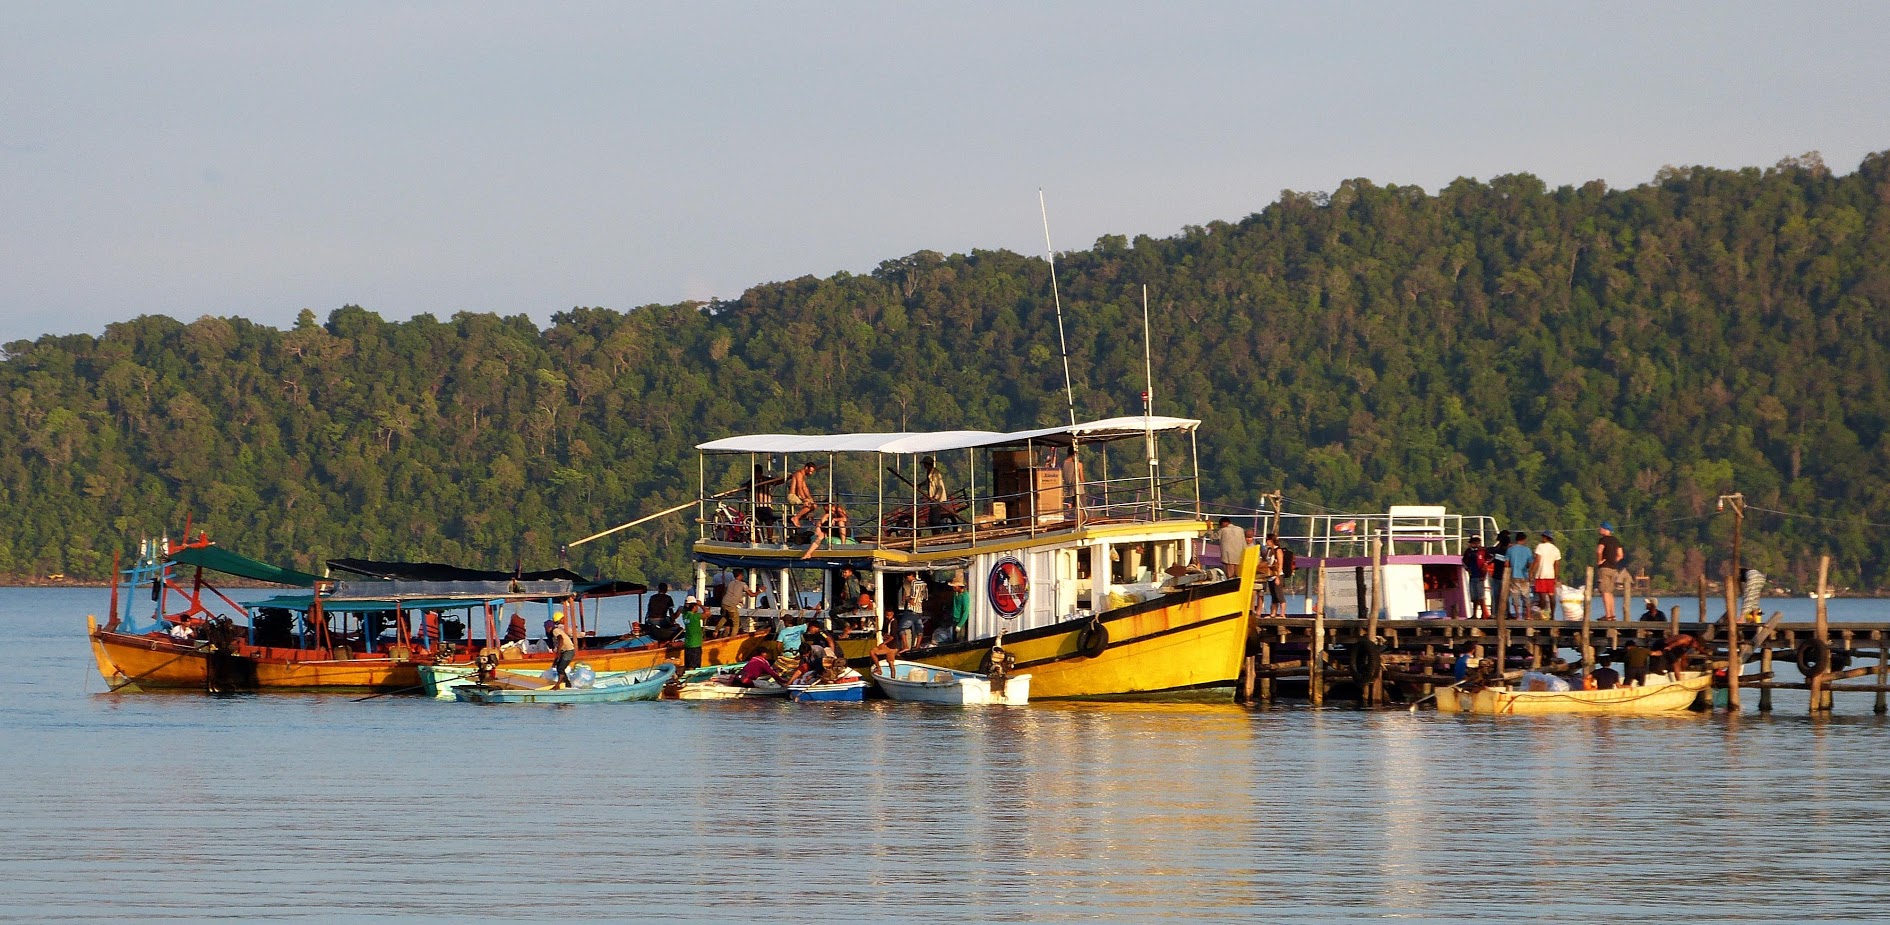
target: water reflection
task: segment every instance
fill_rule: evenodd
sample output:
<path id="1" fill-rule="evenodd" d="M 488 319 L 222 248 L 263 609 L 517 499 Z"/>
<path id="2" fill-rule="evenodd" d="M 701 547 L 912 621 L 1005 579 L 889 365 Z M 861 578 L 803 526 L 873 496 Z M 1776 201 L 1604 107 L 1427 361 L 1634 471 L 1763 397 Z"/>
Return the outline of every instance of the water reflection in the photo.
<path id="1" fill-rule="evenodd" d="M 1890 789 L 1883 720 L 1854 713 L 1813 721 L 1799 711 L 1746 716 L 1490 718 L 1289 707 L 1253 711 L 1216 705 L 1056 704 L 993 710 L 736 702 L 605 705 L 594 709 L 478 709 L 409 698 L 86 696 L 86 651 L 75 626 L 45 619 L 70 601 L 0 592 L 0 635 L 35 655 L 2 682 L 13 695 L 0 756 L 0 918 L 28 920 L 379 919 L 391 913 L 426 919 L 621 920 L 1346 922 L 1385 917 L 1430 921 L 1872 920 L 1886 898 L 1878 875 L 1888 855 L 1877 824 Z"/>

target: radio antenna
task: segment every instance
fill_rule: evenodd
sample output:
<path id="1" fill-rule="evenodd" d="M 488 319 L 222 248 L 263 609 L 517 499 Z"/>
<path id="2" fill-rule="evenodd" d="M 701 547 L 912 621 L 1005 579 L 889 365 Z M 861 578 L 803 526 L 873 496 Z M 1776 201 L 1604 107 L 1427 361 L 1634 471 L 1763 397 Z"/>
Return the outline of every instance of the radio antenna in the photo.
<path id="1" fill-rule="evenodd" d="M 1039 194 L 1050 274 L 1062 359 L 1062 365 L 1066 388 L 1066 399 L 1071 429 L 1074 430 L 1077 422 L 1074 409 L 1073 388 L 1069 365 L 1069 352 L 1065 333 L 1055 266 L 1054 250 L 1051 240 L 1047 212 L 1047 206 L 1042 188 L 1040 186 Z"/>

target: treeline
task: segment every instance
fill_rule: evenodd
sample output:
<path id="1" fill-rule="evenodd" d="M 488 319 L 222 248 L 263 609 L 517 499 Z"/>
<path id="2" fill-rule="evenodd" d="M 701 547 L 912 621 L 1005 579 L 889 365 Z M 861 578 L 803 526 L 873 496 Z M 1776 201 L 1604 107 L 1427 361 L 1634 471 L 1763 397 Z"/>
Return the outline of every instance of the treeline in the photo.
<path id="1" fill-rule="evenodd" d="M 1667 169 L 1637 188 L 1549 187 L 1528 174 L 1454 183 L 1436 194 L 1355 179 L 1328 194 L 1288 192 L 1258 214 L 1161 238 L 1108 236 L 1058 261 L 1080 415 L 1139 413 L 1142 367 L 1140 286 L 1153 292 L 1157 412 L 1203 417 L 1201 459 L 1209 498 L 1244 506 L 1275 487 L 1300 502 L 1363 511 L 1416 501 L 1569 533 L 1563 547 L 1581 549 L 1604 518 L 1618 522 L 1635 566 L 1681 587 L 1721 568 L 1732 522 L 1713 513 L 1717 495 L 1737 489 L 1750 500 L 1745 559 L 1786 582 L 1807 583 L 1820 553 L 1835 555 L 1838 585 L 1882 587 L 1890 555 L 1890 439 L 1890 152 L 1840 177 L 1810 154 L 1767 169 Z M 237 318 L 138 317 L 104 332 L 8 343 L 0 369 L 0 574 L 103 577 L 114 551 L 194 521 L 237 550 L 308 569 L 328 556 L 399 557 L 502 567 L 554 564 L 560 543 L 692 496 L 695 442 L 747 431 L 1027 428 L 1065 417 L 1047 264 L 1041 258 L 980 250 L 966 255 L 912 254 L 872 271 L 754 286 L 738 300 L 564 312 L 543 330 L 526 317 L 468 313 L 393 323 L 354 305 L 279 330 Z M 675 516 L 576 551 L 575 565 L 627 578 L 685 576 L 691 524 Z"/>

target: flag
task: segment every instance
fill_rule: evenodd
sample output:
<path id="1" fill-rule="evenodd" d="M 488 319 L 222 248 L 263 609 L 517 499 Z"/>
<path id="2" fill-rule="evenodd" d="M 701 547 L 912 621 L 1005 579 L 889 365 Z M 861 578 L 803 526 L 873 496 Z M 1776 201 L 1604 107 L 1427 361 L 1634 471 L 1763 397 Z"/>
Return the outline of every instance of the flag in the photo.
<path id="1" fill-rule="evenodd" d="M 1357 528 L 1357 521 L 1349 520 L 1334 525 L 1332 529 L 1334 533 L 1355 533 Z"/>

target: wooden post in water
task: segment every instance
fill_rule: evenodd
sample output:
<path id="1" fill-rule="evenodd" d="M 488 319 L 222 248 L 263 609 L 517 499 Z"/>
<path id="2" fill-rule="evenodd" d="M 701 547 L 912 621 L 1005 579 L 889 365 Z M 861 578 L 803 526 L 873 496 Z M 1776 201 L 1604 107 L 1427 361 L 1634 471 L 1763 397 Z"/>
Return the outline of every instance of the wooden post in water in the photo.
<path id="1" fill-rule="evenodd" d="M 1509 596 L 1509 590 L 1512 578 L 1506 571 L 1502 584 L 1503 597 L 1500 605 L 1496 610 L 1496 623 L 1497 645 L 1496 660 L 1498 664 L 1499 675 L 1507 670 L 1508 627 L 1507 620 L 1507 607 Z"/>
<path id="2" fill-rule="evenodd" d="M 1815 638 L 1829 652 L 1829 635 L 1827 606 L 1829 555 L 1821 556 L 1819 565 L 1815 617 Z M 1832 704 L 1823 674 L 1809 679 L 1810 703 L 1810 713 L 1814 715 L 1830 711 Z"/>
<path id="3" fill-rule="evenodd" d="M 1733 614 L 1735 622 L 1743 616 L 1738 613 L 1738 577 L 1733 568 L 1729 563 L 1725 570 L 1725 577 L 1723 583 L 1724 596 L 1728 614 Z"/>
<path id="4" fill-rule="evenodd" d="M 1272 705 L 1274 697 L 1274 683 L 1271 671 L 1272 660 L 1270 642 L 1260 642 L 1258 659 L 1264 673 L 1257 679 L 1258 689 L 1258 698 L 1262 704 Z"/>
<path id="5" fill-rule="evenodd" d="M 1727 682 L 1727 709 L 1729 713 L 1738 713 L 1741 709 L 1739 694 L 1739 677 L 1743 667 L 1743 659 L 1740 651 L 1739 636 L 1740 625 L 1734 613 L 1730 609 L 1726 617 Z"/>
<path id="6" fill-rule="evenodd" d="M 1592 606 L 1595 571 L 1594 567 L 1590 566 L 1585 569 L 1582 602 L 1584 623 L 1588 620 L 1590 611 Z"/>
<path id="7" fill-rule="evenodd" d="M 1772 674 L 1773 662 L 1772 647 L 1769 641 L 1759 650 L 1759 662 L 1760 672 L 1763 677 Z M 1769 713 L 1773 710 L 1772 695 L 1772 689 L 1767 686 L 1760 689 L 1758 709 L 1762 713 Z M 1766 677 L 1768 684 L 1771 679 Z"/>
<path id="8" fill-rule="evenodd" d="M 1379 617 L 1385 603 L 1383 587 L 1384 546 L 1382 537 L 1373 536 L 1370 548 L 1372 560 L 1372 607 L 1361 644 L 1374 645 L 1377 641 Z M 1382 701 L 1382 674 L 1371 679 L 1355 678 L 1360 686 L 1361 699 L 1366 705 L 1375 706 Z"/>
<path id="9" fill-rule="evenodd" d="M 1698 603 L 1697 622 L 1705 624 L 1707 620 L 1706 591 L 1706 581 L 1703 571 L 1697 582 L 1697 599 Z"/>
<path id="10" fill-rule="evenodd" d="M 1886 704 L 1886 681 L 1890 679 L 1890 648 L 1886 648 L 1885 644 L 1880 638 L 1878 653 L 1879 660 L 1876 669 L 1876 680 L 1878 688 L 1875 694 L 1874 712 L 1879 715 L 1883 715 L 1890 711 L 1890 704 Z"/>
<path id="11" fill-rule="evenodd" d="M 1319 570 L 1320 603 L 1314 614 L 1313 640 L 1308 655 L 1309 676 L 1308 696 L 1312 706 L 1322 706 L 1324 697 L 1323 654 L 1325 642 L 1325 623 L 1328 582 L 1328 571 L 1322 564 Z"/>

